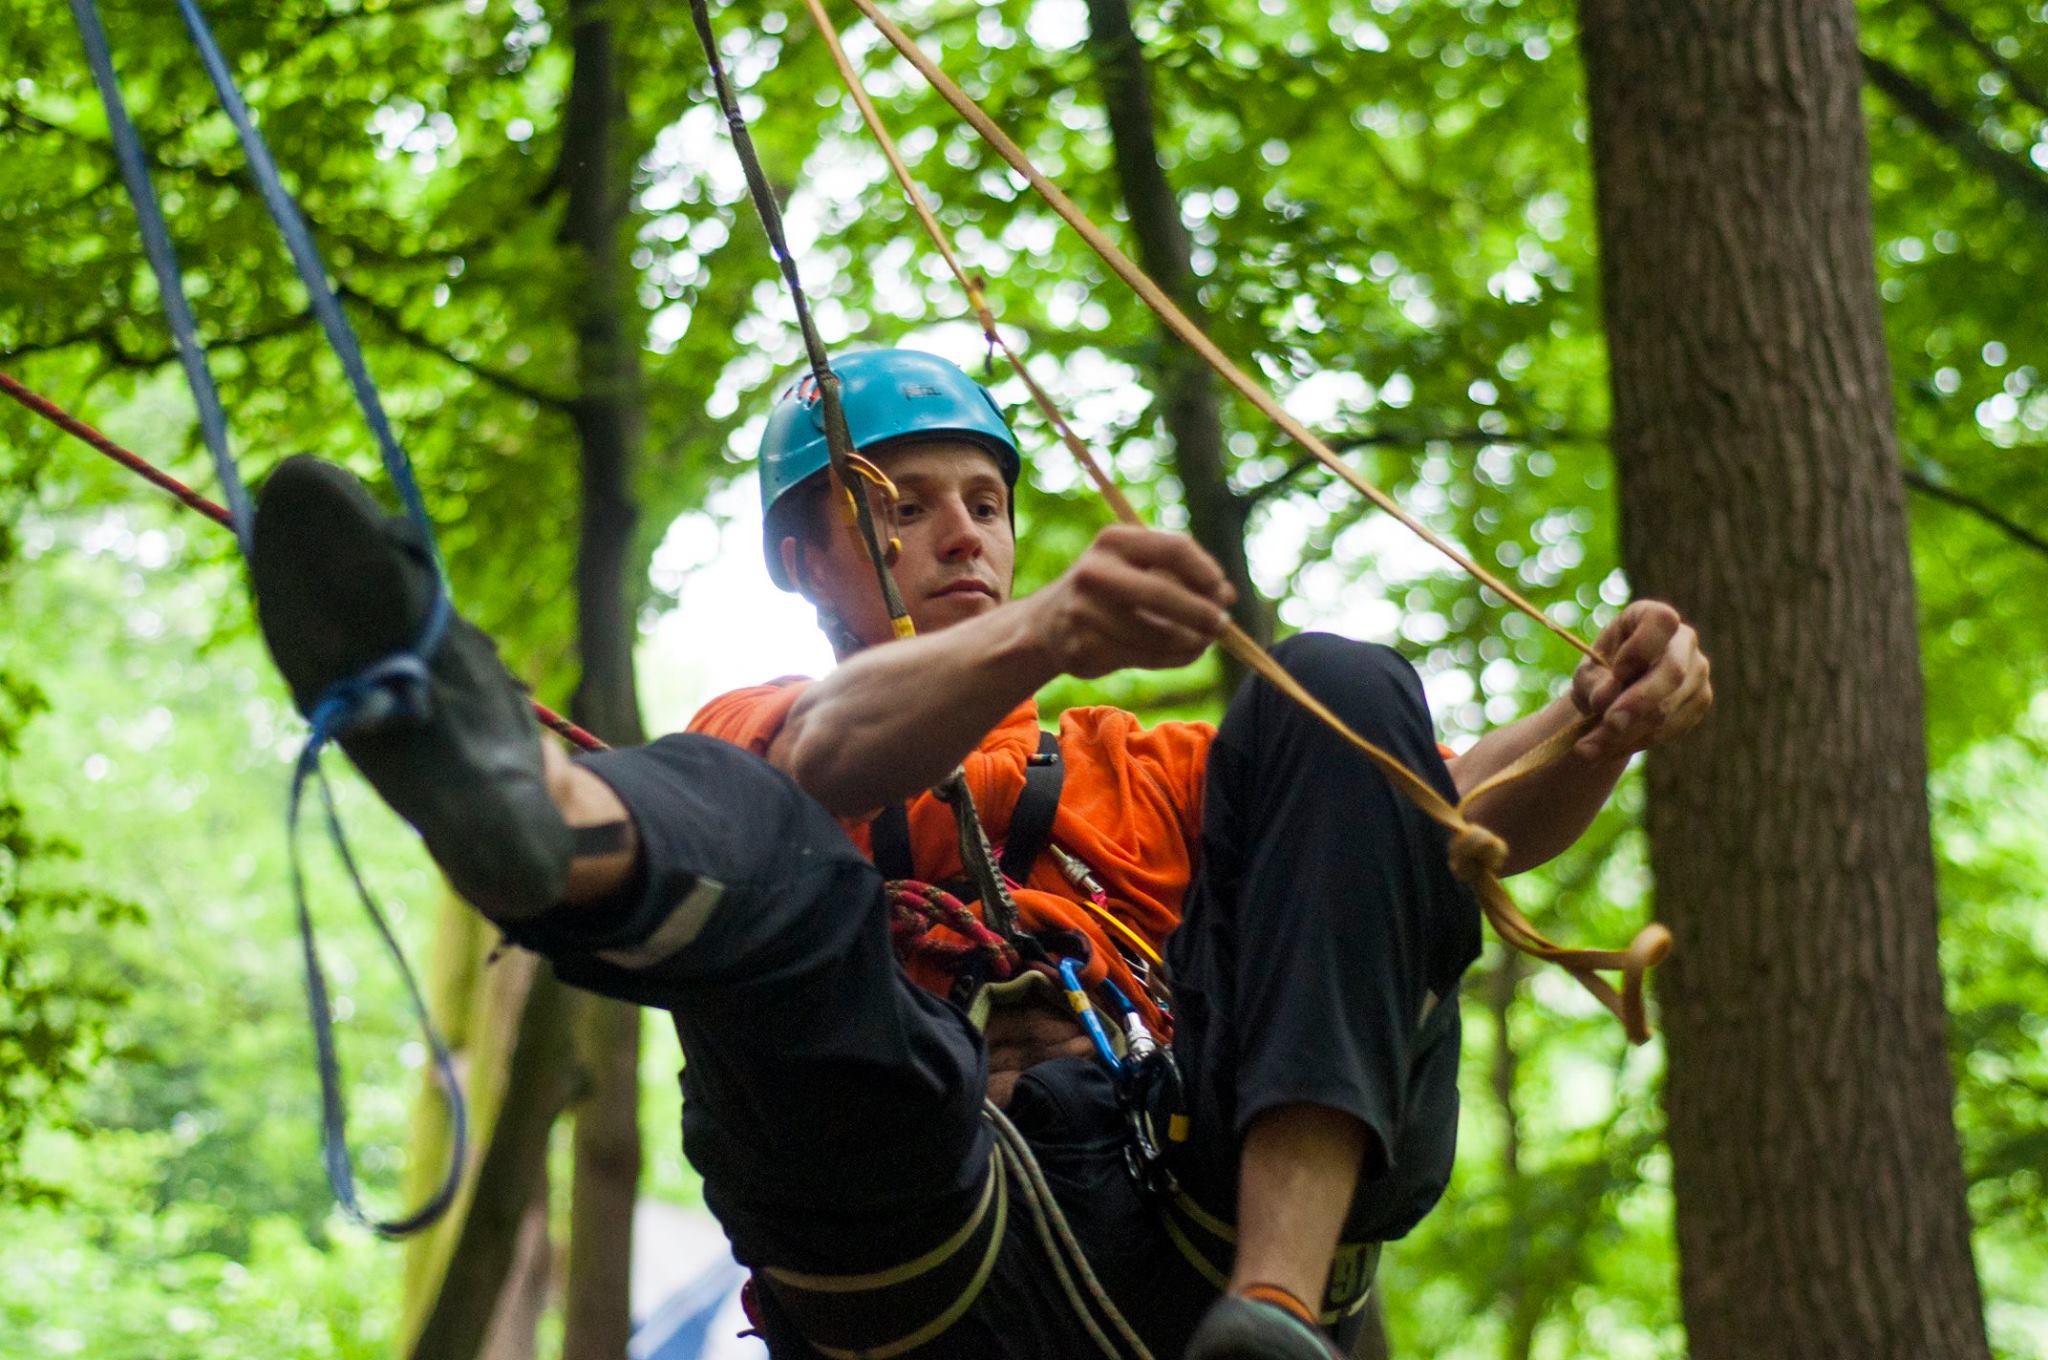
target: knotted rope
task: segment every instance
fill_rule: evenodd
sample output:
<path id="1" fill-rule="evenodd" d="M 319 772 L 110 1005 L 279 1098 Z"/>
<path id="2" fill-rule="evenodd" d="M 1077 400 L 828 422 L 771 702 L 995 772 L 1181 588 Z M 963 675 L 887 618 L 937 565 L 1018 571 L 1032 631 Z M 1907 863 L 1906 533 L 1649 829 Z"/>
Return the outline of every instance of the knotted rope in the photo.
<path id="1" fill-rule="evenodd" d="M 1646 971 L 1668 955 L 1672 936 L 1662 924 L 1649 923 L 1621 950 L 1567 948 L 1547 939 L 1520 913 L 1498 877 L 1509 853 L 1505 841 L 1467 816 L 1478 799 L 1557 762 L 1592 726 L 1588 719 L 1562 729 L 1452 804 L 1393 755 L 1361 736 L 1305 688 L 1236 624 L 1228 622 L 1218 644 L 1356 748 L 1450 836 L 1451 872 L 1472 887 L 1486 916 L 1505 942 L 1526 954 L 1561 965 L 1621 1021 L 1631 1042 L 1641 1044 L 1651 1037 L 1642 990 Z M 1589 658 L 1606 665 L 1606 659 L 1342 462 L 1326 444 L 1289 415 L 1273 395 L 1230 360 L 1024 153 L 872 0 L 850 0 L 887 40 L 1142 300 L 1228 383 L 1320 462 L 1487 587 Z M 1138 526 L 1143 519 L 1093 456 L 1019 355 L 1002 336 L 981 285 L 968 274 L 883 123 L 821 0 L 804 0 L 849 93 L 931 241 L 962 288 L 990 345 L 1004 353 L 1037 406 L 1121 521 Z M 1619 991 L 1598 974 L 1617 970 L 1623 978 Z"/>
<path id="2" fill-rule="evenodd" d="M 899 960 L 908 964 L 921 957 L 934 958 L 948 973 L 956 973 L 972 959 L 982 959 L 995 981 L 1014 977 L 1021 965 L 1020 955 L 1009 941 L 983 923 L 959 898 L 935 885 L 915 880 L 894 880 L 885 885 L 891 914 L 892 943 Z M 933 932 L 943 926 L 963 939 L 962 944 L 935 938 Z"/>

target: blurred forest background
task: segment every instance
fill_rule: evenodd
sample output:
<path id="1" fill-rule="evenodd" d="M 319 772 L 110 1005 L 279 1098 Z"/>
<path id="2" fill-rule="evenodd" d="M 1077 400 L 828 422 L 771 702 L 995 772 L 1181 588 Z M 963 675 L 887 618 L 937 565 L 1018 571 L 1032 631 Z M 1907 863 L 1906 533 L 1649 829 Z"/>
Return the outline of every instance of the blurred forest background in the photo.
<path id="1" fill-rule="evenodd" d="M 624 1228 L 636 1195 L 693 1201 L 675 1132 L 674 1042 L 656 1021 L 584 1003 L 515 957 L 480 967 L 491 942 L 448 905 L 409 835 L 355 788 L 343 798 L 359 848 L 463 1055 L 488 1152 L 456 1224 L 405 1249 L 344 1224 L 318 1170 L 318 1101 L 283 857 L 282 794 L 301 726 L 256 642 L 231 539 L 12 405 L 0 439 L 0 1355 L 180 1358 L 467 1356 L 495 1317 L 494 1354 L 621 1355 Z M 215 9 L 221 40 L 308 215 L 440 522 L 456 595 L 541 697 L 616 741 L 674 728 L 776 629 L 805 618 L 713 609 L 691 583 L 757 552 L 746 525 L 752 439 L 800 349 L 680 4 L 617 0 L 288 0 Z M 919 0 L 891 8 L 1056 179 L 1359 468 L 1589 637 L 1626 597 L 1609 364 L 1586 36 L 1602 5 L 1534 0 Z M 1917 600 L 1948 1063 L 1984 1327 L 1951 1353 L 2048 1356 L 2048 481 L 2048 9 L 2029 0 L 1865 0 L 1853 14 L 1881 312 Z M 1241 559 L 1258 632 L 1323 626 L 1398 644 L 1422 670 L 1451 743 L 1544 703 L 1574 658 L 1427 556 L 1208 382 L 1100 266 L 863 26 L 848 33 L 894 128 L 1012 334 L 1151 515 Z M 1663 1042 L 1635 1051 L 1566 979 L 1491 946 L 1468 982 L 1464 1142 L 1447 1204 L 1388 1254 L 1380 1294 L 1386 1350 L 1396 1357 L 1674 1357 L 1707 1353 L 1715 1262 L 1681 1262 Z M 210 479 L 67 7 L 14 0 L 0 14 L 0 367 L 204 488 Z M 305 449 L 372 471 L 375 457 L 170 8 L 118 0 L 106 17 L 248 471 Z M 974 365 L 981 346 L 794 4 L 725 6 L 718 23 L 831 343 L 924 343 Z M 388 1206 L 437 1177 L 445 1139 L 397 981 L 315 850 L 358 1153 L 372 1198 Z M 1581 847 L 1513 889 L 1558 939 L 1622 940 L 1653 908 L 1644 782 L 1635 776 Z M 1035 458 L 1021 499 L 1022 588 L 1050 579 L 1108 517 L 1005 376 L 996 381 Z M 1059 686 L 1045 706 L 1112 700 L 1158 718 L 1217 714 L 1223 678 L 1214 666 Z M 1821 1245 L 1792 1289 L 1885 1328 L 1851 1250 Z M 1846 4 L 1692 5 L 1665 57 L 1676 89 L 1734 11 L 1850 13 Z M 1771 979 L 1794 1000 L 1793 1043 L 1835 1041 L 1826 1015 L 1798 1016 L 1802 958 Z M 1712 894 L 1711 874 L 1656 884 L 1654 909 Z M 1787 57 L 1756 101 L 1821 76 Z M 1866 263 L 1820 255 L 1853 289 L 1873 287 Z M 1684 138 L 1753 111 L 1698 107 Z M 1883 1206 L 1838 1204 L 1844 1239 Z M 1770 1164 L 1779 1143 L 1727 1149 Z"/>

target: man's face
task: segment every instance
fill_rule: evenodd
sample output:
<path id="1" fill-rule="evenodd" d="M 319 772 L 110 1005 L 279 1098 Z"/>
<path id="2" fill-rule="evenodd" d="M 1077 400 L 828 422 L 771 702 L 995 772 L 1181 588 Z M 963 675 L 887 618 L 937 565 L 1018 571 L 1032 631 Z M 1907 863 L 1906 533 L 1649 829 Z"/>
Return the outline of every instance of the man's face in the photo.
<path id="1" fill-rule="evenodd" d="M 1008 490 L 995 459 L 978 445 L 962 440 L 940 439 L 884 451 L 873 459 L 897 487 L 896 532 L 903 548 L 892 570 L 917 632 L 933 632 L 994 609 L 1009 598 L 1015 559 Z M 786 567 L 811 599 L 829 605 L 856 636 L 872 646 L 894 636 L 867 553 L 858 535 L 833 504 L 826 505 L 823 544 L 786 538 L 781 545 Z M 886 532 L 878 504 L 877 525 Z"/>

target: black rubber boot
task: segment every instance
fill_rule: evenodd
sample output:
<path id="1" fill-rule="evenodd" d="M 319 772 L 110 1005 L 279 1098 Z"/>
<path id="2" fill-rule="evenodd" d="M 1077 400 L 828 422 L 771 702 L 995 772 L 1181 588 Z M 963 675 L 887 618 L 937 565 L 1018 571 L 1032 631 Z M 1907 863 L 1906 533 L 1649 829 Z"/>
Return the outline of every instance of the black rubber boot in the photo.
<path id="1" fill-rule="evenodd" d="M 501 664 L 489 637 L 455 617 L 429 662 L 425 716 L 399 716 L 340 737 L 342 747 L 387 803 L 422 834 L 429 851 L 458 893 L 495 920 L 518 920 L 559 902 L 571 857 L 571 835 L 545 790 L 539 729 L 525 697 Z M 331 685 L 416 642 L 434 595 L 431 553 L 408 520 L 386 514 L 351 473 L 304 455 L 279 464 L 260 491 L 255 512 L 252 570 L 259 620 L 268 647 L 302 711 L 310 710 Z"/>
<path id="2" fill-rule="evenodd" d="M 1279 1305 L 1227 1294 L 1211 1305 L 1187 1347 L 1184 1360 L 1343 1360 L 1322 1332 Z"/>

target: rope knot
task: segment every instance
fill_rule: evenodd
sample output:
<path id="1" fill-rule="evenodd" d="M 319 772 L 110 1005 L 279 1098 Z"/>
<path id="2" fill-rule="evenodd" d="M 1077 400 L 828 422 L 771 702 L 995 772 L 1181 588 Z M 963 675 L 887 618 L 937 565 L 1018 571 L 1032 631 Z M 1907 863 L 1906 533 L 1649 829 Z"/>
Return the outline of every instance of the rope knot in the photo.
<path id="1" fill-rule="evenodd" d="M 948 971 L 957 974 L 971 957 L 981 957 L 995 980 L 1005 980 L 1015 975 L 1023 964 L 1016 949 L 974 916 L 960 899 L 934 885 L 913 880 L 899 880 L 886 884 L 890 903 L 892 943 L 899 961 L 907 964 L 920 956 L 931 958 Z M 959 944 L 932 938 L 933 929 L 943 926 L 966 941 Z"/>
<path id="2" fill-rule="evenodd" d="M 1450 849 L 1450 867 L 1454 876 L 1462 882 L 1476 883 L 1485 875 L 1498 875 L 1506 863 L 1509 851 L 1507 843 L 1496 834 L 1482 826 L 1468 822 L 1453 834 Z"/>
<path id="3" fill-rule="evenodd" d="M 418 655 L 407 652 L 388 657 L 359 673 L 334 684 L 316 701 L 307 715 L 318 745 L 331 738 L 345 737 L 376 730 L 397 723 L 423 723 L 430 714 L 429 683 L 426 664 Z"/>
<path id="4" fill-rule="evenodd" d="M 313 730 L 306 750 L 310 756 L 330 740 L 373 731 L 390 725 L 425 723 L 432 713 L 429 661 L 445 636 L 453 611 L 437 570 L 434 594 L 417 640 L 411 648 L 388 655 L 356 673 L 332 683 L 305 714 Z"/>

